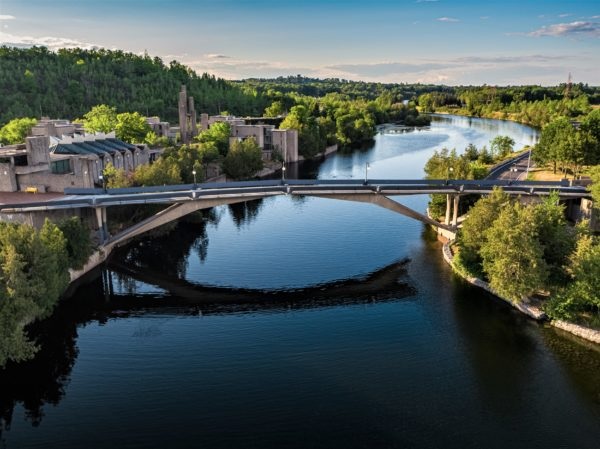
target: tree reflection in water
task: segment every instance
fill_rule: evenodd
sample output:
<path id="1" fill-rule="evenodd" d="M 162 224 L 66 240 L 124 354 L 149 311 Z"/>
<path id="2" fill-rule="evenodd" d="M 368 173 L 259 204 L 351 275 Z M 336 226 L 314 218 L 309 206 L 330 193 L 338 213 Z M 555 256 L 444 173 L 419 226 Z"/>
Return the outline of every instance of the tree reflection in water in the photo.
<path id="1" fill-rule="evenodd" d="M 200 312 L 204 315 L 245 312 L 259 310 L 285 312 L 296 309 L 332 307 L 344 304 L 367 303 L 398 300 L 413 296 L 415 292 L 406 271 L 408 260 L 403 260 L 359 278 L 343 280 L 300 289 L 275 291 L 210 287 L 192 284 L 181 278 L 183 262 L 191 247 L 198 244 L 197 232 L 175 232 L 169 239 L 156 238 L 156 246 L 133 243 L 123 250 L 127 256 L 127 264 L 113 262 L 96 273 L 96 277 L 77 290 L 73 296 L 61 302 L 51 318 L 31 326 L 30 333 L 40 344 L 40 350 L 33 360 L 19 365 L 9 364 L 0 374 L 0 442 L 3 432 L 9 430 L 15 407 L 20 403 L 25 410 L 26 418 L 36 427 L 44 418 L 44 407 L 49 404 L 57 406 L 64 396 L 78 354 L 77 343 L 77 328 L 92 322 L 104 323 L 111 319 L 126 317 L 133 313 L 196 315 Z M 153 296 L 135 294 L 135 281 L 147 282 L 170 292 L 161 296 L 159 301 Z M 115 282 L 125 282 L 130 288 L 123 289 L 121 294 L 113 287 Z M 178 226 L 192 226 L 187 222 Z"/>

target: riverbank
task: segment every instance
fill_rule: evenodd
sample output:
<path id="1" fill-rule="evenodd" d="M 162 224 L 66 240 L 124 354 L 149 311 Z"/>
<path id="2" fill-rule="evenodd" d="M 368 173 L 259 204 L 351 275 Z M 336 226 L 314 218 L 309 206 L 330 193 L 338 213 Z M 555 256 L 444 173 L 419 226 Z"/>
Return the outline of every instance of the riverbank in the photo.
<path id="1" fill-rule="evenodd" d="M 493 290 L 488 283 L 478 278 L 469 275 L 454 264 L 454 255 L 451 246 L 451 242 L 444 242 L 442 250 L 444 260 L 450 265 L 454 272 L 471 284 L 483 289 L 487 291 L 495 296 L 536 321 L 542 322 L 547 321 L 550 325 L 584 339 L 593 343 L 600 344 L 600 331 L 576 324 L 560 320 L 550 320 L 542 309 L 541 304 L 533 298 L 528 298 L 521 302 L 514 302 L 509 299 L 504 297 Z"/>
<path id="2" fill-rule="evenodd" d="M 497 120 L 516 123 L 530 127 L 538 130 L 538 131 L 542 128 L 533 123 L 524 122 L 517 119 L 516 117 L 510 116 L 510 113 L 505 113 L 500 111 L 496 111 L 488 115 L 478 116 L 474 115 L 470 115 L 467 111 L 460 109 L 449 111 L 436 111 L 430 114 L 435 115 L 433 114 L 452 116 L 452 115 L 470 118 L 484 119 Z"/>

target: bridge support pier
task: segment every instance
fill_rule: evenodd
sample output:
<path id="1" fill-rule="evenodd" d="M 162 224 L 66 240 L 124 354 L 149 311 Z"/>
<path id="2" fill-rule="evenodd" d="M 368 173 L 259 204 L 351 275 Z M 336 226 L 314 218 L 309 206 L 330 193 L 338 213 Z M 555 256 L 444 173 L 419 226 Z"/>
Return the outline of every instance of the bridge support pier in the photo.
<path id="1" fill-rule="evenodd" d="M 99 231 L 101 236 L 101 243 L 103 244 L 108 240 L 107 214 L 106 207 L 96 207 L 95 209 L 98 226 Z"/>
<path id="2" fill-rule="evenodd" d="M 459 203 L 460 195 L 454 195 L 453 214 L 452 223 L 452 227 L 455 228 L 457 227 L 458 214 L 459 208 Z"/>
<path id="3" fill-rule="evenodd" d="M 456 194 L 455 195 L 447 194 L 446 197 L 447 200 L 446 205 L 446 211 L 444 224 L 449 226 L 450 225 L 456 229 L 457 225 L 459 206 L 460 195 Z M 452 222 L 450 220 L 452 215 Z"/>

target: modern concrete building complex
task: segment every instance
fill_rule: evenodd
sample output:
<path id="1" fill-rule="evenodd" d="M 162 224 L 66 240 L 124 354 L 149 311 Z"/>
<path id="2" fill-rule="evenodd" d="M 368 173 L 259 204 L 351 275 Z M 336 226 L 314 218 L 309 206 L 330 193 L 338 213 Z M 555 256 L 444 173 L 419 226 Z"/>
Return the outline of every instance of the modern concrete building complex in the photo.
<path id="1" fill-rule="evenodd" d="M 25 144 L 0 147 L 0 191 L 11 192 L 18 191 L 41 192 L 63 192 L 65 187 L 91 187 L 101 184 L 100 174 L 109 163 L 129 172 L 139 165 L 147 163 L 156 155 L 145 145 L 133 145 L 117 140 L 114 133 L 89 135 L 83 134 L 82 126 L 63 120 L 53 120 L 43 119 L 31 131 L 32 136 L 27 138 Z"/>
<path id="2" fill-rule="evenodd" d="M 229 124 L 231 129 L 230 140 L 241 140 L 253 137 L 263 152 L 263 159 L 268 160 L 272 158 L 273 151 L 277 151 L 286 163 L 296 162 L 299 160 L 298 145 L 298 131 L 291 129 L 277 129 L 275 125 L 267 124 L 249 124 L 246 119 L 232 116 L 223 116 L 221 115 L 213 116 L 203 113 L 200 120 L 201 129 L 206 130 L 216 123 L 223 122 Z"/>

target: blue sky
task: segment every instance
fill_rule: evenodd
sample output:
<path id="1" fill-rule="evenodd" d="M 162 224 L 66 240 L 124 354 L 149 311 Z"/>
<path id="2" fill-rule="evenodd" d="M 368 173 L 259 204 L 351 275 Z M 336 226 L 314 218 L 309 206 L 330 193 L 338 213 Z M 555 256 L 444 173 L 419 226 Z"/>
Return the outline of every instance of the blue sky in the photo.
<path id="1" fill-rule="evenodd" d="M 317 77 L 336 77 L 359 80 L 389 82 L 460 84 L 534 84 L 551 85 L 566 81 L 570 71 L 573 81 L 600 86 L 600 1 L 553 1 L 389 0 L 372 1 L 342 0 L 169 0 L 0 0 L 0 43 L 19 45 L 43 44 L 51 48 L 66 46 L 117 48 L 138 53 L 145 51 L 168 62 L 174 58 L 201 72 L 207 72 L 230 79 L 298 74 Z"/>

